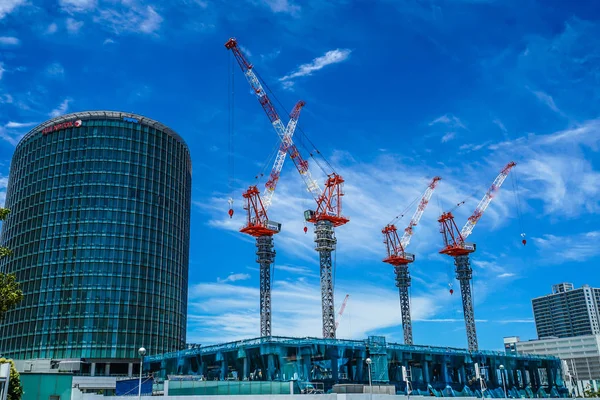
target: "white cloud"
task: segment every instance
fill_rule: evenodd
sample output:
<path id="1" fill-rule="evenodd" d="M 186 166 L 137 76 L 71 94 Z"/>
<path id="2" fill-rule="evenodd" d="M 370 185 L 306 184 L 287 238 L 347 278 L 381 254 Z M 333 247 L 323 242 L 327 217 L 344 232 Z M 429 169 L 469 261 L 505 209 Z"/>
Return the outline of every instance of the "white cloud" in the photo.
<path id="1" fill-rule="evenodd" d="M 28 127 L 38 124 L 35 122 L 22 123 L 9 121 L 5 126 L 7 128 L 21 128 Z"/>
<path id="2" fill-rule="evenodd" d="M 507 130 L 505 126 L 502 121 L 498 119 L 495 119 L 491 122 L 493 123 L 499 127 L 504 133 L 507 133 Z"/>
<path id="3" fill-rule="evenodd" d="M 233 273 L 228 276 L 224 279 L 218 279 L 218 282 L 224 283 L 245 280 L 250 279 L 250 275 L 249 274 L 241 273 Z"/>
<path id="4" fill-rule="evenodd" d="M 46 68 L 46 73 L 51 76 L 58 77 L 59 77 L 63 76 L 65 72 L 64 68 L 60 63 L 56 62 L 51 64 Z"/>
<path id="5" fill-rule="evenodd" d="M 76 13 L 90 11 L 97 7 L 97 0 L 59 0 L 59 4 L 63 10 L 69 13 Z"/>
<path id="6" fill-rule="evenodd" d="M 563 263 L 566 261 L 571 261 L 582 262 L 600 255 L 600 248 L 597 243 L 600 243 L 600 231 L 591 231 L 588 232 L 563 236 L 558 236 L 550 234 L 543 235 L 542 237 L 534 237 L 532 239 L 539 249 L 542 255 L 547 262 L 556 263 Z"/>
<path id="7" fill-rule="evenodd" d="M 518 163 L 515 171 L 520 187 L 520 196 L 536 201 L 541 201 L 543 205 L 543 213 L 557 219 L 571 218 L 580 215 L 600 212 L 600 172 L 594 168 L 594 163 L 588 160 L 582 151 L 583 147 L 595 152 L 599 151 L 600 135 L 600 119 L 586 121 L 572 128 L 545 135 L 530 135 L 488 146 L 488 149 L 495 152 L 495 156 L 502 154 L 507 157 L 516 154 L 524 161 Z"/>
<path id="8" fill-rule="evenodd" d="M 277 13 L 285 13 L 295 15 L 300 11 L 300 6 L 297 5 L 288 0 L 260 0 L 270 8 L 272 12 Z"/>
<path id="9" fill-rule="evenodd" d="M 466 127 L 460 119 L 452 114 L 446 114 L 437 118 L 430 122 L 429 121 L 429 126 L 432 126 L 438 124 L 442 124 L 454 127 L 466 129 Z"/>
<path id="10" fill-rule="evenodd" d="M 542 91 L 532 91 L 534 95 L 538 98 L 538 100 L 547 106 L 553 111 L 561 115 L 564 115 L 562 111 L 558 108 L 554 101 L 553 97 Z"/>
<path id="11" fill-rule="evenodd" d="M 113 44 L 116 43 L 113 39 L 109 38 L 108 38 L 103 41 L 103 45 Z"/>
<path id="12" fill-rule="evenodd" d="M 310 75 L 314 72 L 320 70 L 326 66 L 329 65 L 342 62 L 348 59 L 351 52 L 351 49 L 336 49 L 328 51 L 322 56 L 315 58 L 312 62 L 300 65 L 295 71 L 279 79 L 281 82 L 288 81 L 295 78 Z"/>
<path id="13" fill-rule="evenodd" d="M 3 62 L 0 62 L 0 80 L 2 79 L 3 75 L 3 74 L 6 70 L 3 68 L 4 66 Z"/>
<path id="14" fill-rule="evenodd" d="M 335 165 L 345 165 L 336 168 L 345 181 L 343 211 L 351 219 L 348 224 L 336 229 L 339 253 L 338 257 L 351 257 L 355 260 L 370 261 L 375 257 L 382 258 L 385 249 L 382 243 L 381 229 L 406 206 L 421 196 L 433 176 L 441 175 L 442 179 L 420 223 L 415 229 L 415 235 L 408 250 L 420 254 L 438 251 L 440 243 L 433 240 L 422 240 L 418 238 L 440 238 L 437 217 L 441 211 L 438 205 L 439 200 L 443 200 L 443 210 L 466 199 L 468 203 L 454 211 L 457 223 L 465 221 L 501 167 L 496 165 L 471 171 L 454 171 L 436 166 L 416 166 L 410 161 L 403 163 L 403 159 L 395 154 L 383 154 L 370 164 L 344 160 L 345 155 L 339 153 L 330 160 Z M 318 256 L 314 249 L 313 229 L 310 225 L 308 233 L 304 234 L 303 212 L 309 208 L 314 208 L 314 201 L 306 193 L 306 189 L 291 164 L 289 173 L 297 176 L 279 182 L 269 213 L 269 218 L 282 223 L 282 231 L 275 237 L 275 245 L 278 250 L 304 261 L 314 262 Z M 244 223 L 245 216 L 237 203 L 233 220 L 226 214 L 227 197 L 217 195 L 200 202 L 201 211 L 209 214 L 208 222 L 211 227 L 232 231 L 239 239 L 246 236 L 237 233 Z M 511 209 L 502 192 L 494 200 L 479 224 L 492 230 L 506 223 Z M 414 205 L 397 225 L 399 229 L 404 229 L 416 207 Z M 324 177 L 319 169 L 312 167 L 314 178 L 322 185 Z M 241 199 L 242 188 L 240 187 L 233 199 Z M 475 197 L 471 195 L 477 187 L 481 188 Z"/>
<path id="15" fill-rule="evenodd" d="M 9 94 L 1 94 L 0 97 L 0 104 L 9 104 L 13 103 L 13 97 Z M 0 78 L 1 80 L 2 70 L 2 63 L 0 63 Z"/>
<path id="16" fill-rule="evenodd" d="M 222 283 L 202 283 L 190 287 L 190 303 L 188 338 L 192 341 L 200 341 L 208 344 L 259 336 L 259 290 L 257 285 L 251 287 L 221 282 Z M 339 324 L 337 336 L 343 338 L 365 338 L 369 332 L 388 327 L 400 326 L 401 321 L 397 289 L 392 286 L 388 289 L 354 282 L 340 283 L 336 284 L 336 313 L 339 309 L 346 292 L 350 296 L 344 315 Z M 321 337 L 322 333 L 320 285 L 317 278 L 308 281 L 302 278 L 291 280 L 274 280 L 272 287 L 272 335 L 300 337 L 310 336 Z M 415 320 L 430 318 L 443 307 L 444 301 L 448 301 L 448 297 L 441 289 L 427 296 L 413 295 L 411 300 L 412 314 Z"/>
<path id="17" fill-rule="evenodd" d="M 54 117 L 65 114 L 67 111 L 69 107 L 69 103 L 71 102 L 71 99 L 64 99 L 57 108 L 52 110 L 49 114 L 49 116 Z"/>
<path id="18" fill-rule="evenodd" d="M 445 143 L 451 140 L 455 137 L 456 133 L 454 132 L 448 132 L 441 138 L 441 142 L 444 143 Z"/>
<path id="19" fill-rule="evenodd" d="M 56 23 L 52 23 L 47 27 L 46 32 L 48 34 L 53 34 L 57 32 L 58 28 L 57 24 Z"/>
<path id="20" fill-rule="evenodd" d="M 11 46 L 15 46 L 20 44 L 20 40 L 16 37 L 8 36 L 0 36 L 0 45 Z"/>
<path id="21" fill-rule="evenodd" d="M 153 34 L 158 31 L 163 20 L 162 16 L 151 6 L 143 6 L 133 2 L 126 2 L 127 7 L 122 10 L 112 9 L 104 9 L 99 11 L 98 15 L 94 17 L 94 21 L 107 27 L 113 31 L 117 35 L 128 32 L 132 32 L 148 34 Z"/>
<path id="22" fill-rule="evenodd" d="M 10 121 L 1 127 L 0 125 L 0 139 L 4 140 L 15 147 L 26 132 L 25 128 L 31 127 L 37 123 L 31 122 L 23 123 Z"/>
<path id="23" fill-rule="evenodd" d="M 83 21 L 78 21 L 70 17 L 65 20 L 65 22 L 67 30 L 71 33 L 76 33 L 80 30 L 84 23 Z"/>
<path id="24" fill-rule="evenodd" d="M 7 15 L 11 13 L 15 10 L 20 6 L 24 4 L 25 4 L 25 0 L 3 0 L 1 1 L 0 2 L 0 20 L 4 18 Z"/>
<path id="25" fill-rule="evenodd" d="M 513 277 L 516 275 L 513 273 L 503 273 L 499 275 L 498 274 L 498 278 L 508 278 Z"/>

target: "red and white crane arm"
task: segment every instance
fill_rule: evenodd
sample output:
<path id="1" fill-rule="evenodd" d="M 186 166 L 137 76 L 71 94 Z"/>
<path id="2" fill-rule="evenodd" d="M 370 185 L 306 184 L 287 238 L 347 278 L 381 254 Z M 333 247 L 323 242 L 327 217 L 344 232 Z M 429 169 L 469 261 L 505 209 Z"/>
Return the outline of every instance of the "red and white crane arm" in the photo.
<path id="1" fill-rule="evenodd" d="M 245 76 L 253 90 L 274 128 L 282 140 L 286 130 L 276 110 L 259 80 L 253 70 L 253 66 L 246 58 L 239 47 L 235 38 L 230 38 L 225 45 L 226 48 L 232 51 Z"/>
<path id="2" fill-rule="evenodd" d="M 477 206 L 474 212 L 468 219 L 460 233 L 463 242 L 471 234 L 475 226 L 491 202 L 496 193 L 506 179 L 510 171 L 517 163 L 511 161 L 503 168 Z"/>
<path id="3" fill-rule="evenodd" d="M 342 317 L 347 304 L 349 298 L 349 294 L 348 293 L 345 297 L 343 302 L 338 313 L 338 317 L 336 320 L 335 329 L 337 330 L 340 321 Z"/>
<path id="4" fill-rule="evenodd" d="M 416 210 L 412 217 L 410 222 L 408 226 L 405 230 L 400 242 L 400 243 L 404 251 L 409 244 L 413 234 L 413 229 L 419 222 L 429 202 L 438 183 L 442 177 L 436 176 L 431 181 L 422 197 Z"/>
<path id="5" fill-rule="evenodd" d="M 272 202 L 272 199 L 287 155 L 290 144 L 293 144 L 291 140 L 296 128 L 300 112 L 305 103 L 304 101 L 299 101 L 295 106 L 290 116 L 290 119 L 287 125 L 279 148 L 268 180 L 265 185 L 265 189 L 262 195 L 262 201 L 265 209 L 268 209 Z"/>
<path id="6" fill-rule="evenodd" d="M 297 119 L 304 102 L 297 103 L 291 116 L 287 129 L 283 124 L 276 110 L 258 78 L 253 71 L 253 65 L 248 61 L 239 47 L 235 38 L 230 38 L 225 45 L 226 48 L 232 51 L 245 76 L 278 135 L 282 141 L 282 144 L 279 151 L 273 168 L 281 170 L 285 158 L 284 149 L 289 153 L 309 192 L 317 199 L 323 194 L 317 182 L 313 179 L 308 166 L 308 162 L 302 158 L 292 139 L 292 136 L 297 124 Z M 271 198 L 274 190 L 266 190 L 271 192 Z M 286 133 L 292 133 L 287 136 Z"/>

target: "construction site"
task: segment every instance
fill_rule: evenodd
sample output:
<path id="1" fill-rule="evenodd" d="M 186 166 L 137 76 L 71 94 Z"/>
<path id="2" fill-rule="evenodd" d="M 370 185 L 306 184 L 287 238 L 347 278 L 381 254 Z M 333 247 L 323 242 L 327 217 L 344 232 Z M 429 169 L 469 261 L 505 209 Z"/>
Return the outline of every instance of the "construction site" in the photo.
<path id="1" fill-rule="evenodd" d="M 231 38 L 225 45 L 239 66 L 278 137 L 279 144 L 272 168 L 262 190 L 255 184 L 243 192 L 245 223 L 240 232 L 256 239 L 256 262 L 260 270 L 259 293 L 260 326 L 256 330 L 257 338 L 215 345 L 203 346 L 166 354 L 152 355 L 144 358 L 144 370 L 166 381 L 179 381 L 177 388 L 171 383 L 170 394 L 243 394 L 231 389 L 232 381 L 245 382 L 249 394 L 268 394 L 254 386 L 270 382 L 292 382 L 292 393 L 363 393 L 368 391 L 380 393 L 450 397 L 566 397 L 568 393 L 562 379 L 561 361 L 554 357 L 510 354 L 479 350 L 472 294 L 472 269 L 469 256 L 476 251 L 476 244 L 467 241 L 516 163 L 510 161 L 501 169 L 461 229 L 457 224 L 452 209 L 441 214 L 438 218 L 442 239 L 439 253 L 452 257 L 459 286 L 466 332 L 466 349 L 417 345 L 413 343 L 409 288 L 411 284 L 409 265 L 415 261 L 415 255 L 407 251 L 410 242 L 436 188 L 442 180 L 440 176 L 433 177 L 413 205 L 412 217 L 406 227 L 399 227 L 399 216 L 382 228 L 382 261 L 393 266 L 395 284 L 398 289 L 404 343 L 388 343 L 383 336 L 371 336 L 362 340 L 336 339 L 336 331 L 347 301 L 346 297 L 336 316 L 332 258 L 337 243 L 335 230 L 350 222 L 350 217 L 344 215 L 342 209 L 344 178 L 333 170 L 329 163 L 317 164 L 326 177 L 323 186 L 313 178 L 308 160 L 296 145 L 293 138 L 304 103 L 298 100 L 285 124 L 270 97 L 271 92 L 257 73 L 235 38 Z M 274 236 L 282 230 L 282 224 L 269 218 L 269 212 L 285 160 L 289 156 L 315 203 L 314 207 L 304 212 L 305 234 L 310 223 L 314 226 L 315 249 L 318 253 L 321 296 L 322 338 L 296 338 L 272 336 L 271 291 L 273 265 L 276 256 Z M 234 215 L 233 199 L 229 199 L 229 217 Z M 269 385 L 270 394 L 281 393 Z M 455 292 L 450 284 L 450 294 Z"/>

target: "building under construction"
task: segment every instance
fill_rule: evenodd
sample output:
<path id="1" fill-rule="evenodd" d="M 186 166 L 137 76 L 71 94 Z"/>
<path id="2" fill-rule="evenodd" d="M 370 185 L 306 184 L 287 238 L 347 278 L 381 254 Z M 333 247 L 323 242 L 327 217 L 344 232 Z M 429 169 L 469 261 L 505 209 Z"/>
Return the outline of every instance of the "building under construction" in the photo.
<path id="1" fill-rule="evenodd" d="M 564 397 L 567 393 L 562 380 L 561 362 L 557 357 L 530 355 L 519 355 L 490 351 L 480 351 L 470 352 L 466 349 L 386 343 L 385 337 L 372 336 L 365 340 L 274 337 L 264 337 L 196 348 L 144 357 L 144 370 L 153 374 L 154 378 L 175 379 L 184 375 L 188 380 L 217 381 L 249 381 L 258 381 L 310 383 L 310 387 L 322 387 L 324 392 L 337 389 L 336 384 L 352 384 L 369 385 L 369 374 L 373 385 L 388 385 L 397 393 L 407 393 L 407 388 L 415 395 L 430 395 L 444 397 L 481 396 L 483 387 L 484 397 L 505 397 L 504 390 L 509 397 Z"/>

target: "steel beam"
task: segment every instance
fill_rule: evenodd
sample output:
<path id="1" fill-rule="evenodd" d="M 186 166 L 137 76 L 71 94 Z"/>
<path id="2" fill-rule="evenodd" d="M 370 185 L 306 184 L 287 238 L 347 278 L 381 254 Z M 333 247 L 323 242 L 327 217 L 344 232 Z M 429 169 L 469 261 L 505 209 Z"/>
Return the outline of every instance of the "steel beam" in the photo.
<path id="1" fill-rule="evenodd" d="M 256 238 L 256 245 L 257 249 L 256 253 L 260 271 L 260 333 L 261 337 L 271 337 L 271 266 L 274 260 L 276 252 L 275 253 L 273 242 L 273 236 L 261 236 Z"/>
<path id="2" fill-rule="evenodd" d="M 334 294 L 332 274 L 332 253 L 335 249 L 336 241 L 333 224 L 329 221 L 321 220 L 316 222 L 315 227 L 315 237 L 316 249 L 319 253 L 320 259 L 320 275 L 322 306 L 322 318 L 323 338 L 336 338 L 334 299 Z"/>
<path id="3" fill-rule="evenodd" d="M 463 311 L 466 328 L 469 351 L 478 351 L 478 343 L 475 322 L 474 311 L 471 290 L 472 268 L 471 268 L 468 255 L 455 256 L 456 278 L 460 283 L 461 294 L 463 306 Z"/>
<path id="4" fill-rule="evenodd" d="M 400 305 L 401 309 L 402 323 L 404 338 L 404 344 L 411 345 L 413 344 L 412 324 L 411 320 L 410 307 L 409 288 L 411 280 L 408 268 L 408 263 L 403 265 L 395 266 L 394 269 L 396 276 L 396 285 L 399 289 Z"/>

